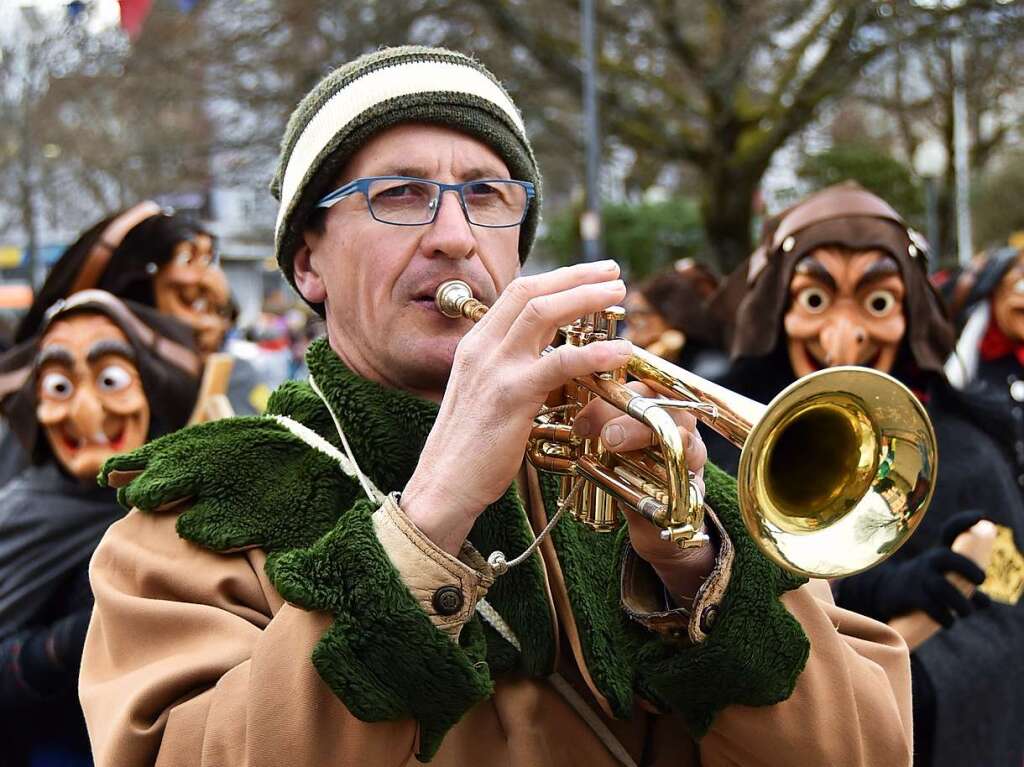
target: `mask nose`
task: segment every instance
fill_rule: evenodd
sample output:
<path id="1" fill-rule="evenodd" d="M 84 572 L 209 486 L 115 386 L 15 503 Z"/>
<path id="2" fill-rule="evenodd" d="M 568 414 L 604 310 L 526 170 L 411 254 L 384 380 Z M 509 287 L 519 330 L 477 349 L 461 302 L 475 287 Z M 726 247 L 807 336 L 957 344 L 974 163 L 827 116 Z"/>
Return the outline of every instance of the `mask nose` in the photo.
<path id="1" fill-rule="evenodd" d="M 868 340 L 867 332 L 860 323 L 845 314 L 841 314 L 820 331 L 820 339 L 825 355 L 825 361 L 829 366 L 844 365 L 856 365 L 862 357 L 862 352 Z"/>
<path id="2" fill-rule="evenodd" d="M 79 391 L 75 393 L 69 408 L 69 417 L 79 438 L 85 440 L 92 440 L 98 435 L 103 434 L 103 419 L 104 413 L 102 405 L 90 391 Z"/>

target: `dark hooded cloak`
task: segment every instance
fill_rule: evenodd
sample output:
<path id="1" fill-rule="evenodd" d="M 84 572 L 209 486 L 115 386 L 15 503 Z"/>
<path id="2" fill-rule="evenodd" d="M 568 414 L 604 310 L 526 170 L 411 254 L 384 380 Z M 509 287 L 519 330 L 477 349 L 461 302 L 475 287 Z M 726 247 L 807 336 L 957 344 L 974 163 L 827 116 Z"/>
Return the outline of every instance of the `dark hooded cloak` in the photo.
<path id="1" fill-rule="evenodd" d="M 77 671 L 93 598 L 88 587 L 88 562 L 107 527 L 123 515 L 112 490 L 81 482 L 58 466 L 36 419 L 36 385 L 34 365 L 40 342 L 51 321 L 81 313 L 98 313 L 110 318 L 128 337 L 151 410 L 149 439 L 182 427 L 188 419 L 197 394 L 200 361 L 192 346 L 192 331 L 172 319 L 144 307 L 127 304 L 104 292 L 92 290 L 76 294 L 44 317 L 37 334 L 0 357 L 0 407 L 34 463 L 0 489 L 0 714 L 0 738 L 4 743 L 2 765 L 20 765 L 40 756 L 39 747 L 89 754 L 76 695 Z"/>

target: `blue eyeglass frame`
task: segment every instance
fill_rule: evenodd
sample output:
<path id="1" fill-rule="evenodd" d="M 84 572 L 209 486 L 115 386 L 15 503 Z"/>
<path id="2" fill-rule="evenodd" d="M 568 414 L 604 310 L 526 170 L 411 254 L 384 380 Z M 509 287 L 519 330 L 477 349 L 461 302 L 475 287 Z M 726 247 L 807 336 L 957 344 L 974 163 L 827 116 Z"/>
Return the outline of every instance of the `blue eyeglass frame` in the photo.
<path id="1" fill-rule="evenodd" d="M 423 178 L 400 176 L 373 176 L 358 178 L 329 193 L 317 201 L 315 208 L 329 208 L 341 200 L 361 192 L 367 199 L 367 208 L 372 218 L 381 223 L 394 226 L 423 226 L 433 224 L 441 207 L 441 199 L 446 191 L 455 191 L 468 224 L 486 228 L 509 228 L 521 225 L 529 212 L 531 202 L 536 196 L 534 183 L 512 179 L 478 179 L 454 184 L 450 184 Z M 438 202 L 429 221 L 405 224 L 382 220 L 376 216 L 368 197 L 369 186 L 374 181 L 407 181 L 431 184 L 439 188 Z M 469 185 L 492 182 L 509 183 L 520 186 L 525 190 L 527 198 L 523 213 L 518 222 L 503 225 L 491 225 L 474 223 L 470 218 L 463 194 L 464 188 Z"/>

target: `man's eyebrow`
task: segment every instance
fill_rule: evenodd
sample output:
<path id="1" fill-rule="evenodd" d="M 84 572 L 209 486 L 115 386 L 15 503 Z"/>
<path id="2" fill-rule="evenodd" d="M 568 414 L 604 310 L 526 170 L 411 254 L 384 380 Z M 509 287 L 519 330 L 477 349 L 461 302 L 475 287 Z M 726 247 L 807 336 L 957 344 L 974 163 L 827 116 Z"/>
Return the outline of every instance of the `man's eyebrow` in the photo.
<path id="1" fill-rule="evenodd" d="M 824 265 L 814 257 L 810 256 L 803 259 L 798 262 L 794 270 L 796 274 L 805 275 L 815 279 L 825 284 L 834 292 L 837 290 L 835 280 Z"/>
<path id="2" fill-rule="evenodd" d="M 74 367 L 74 357 L 70 350 L 63 346 L 54 344 L 44 347 L 38 354 L 35 361 L 35 367 L 38 369 L 47 364 L 59 364 L 70 369 Z"/>
<path id="3" fill-rule="evenodd" d="M 431 180 L 431 174 L 426 168 L 406 165 L 386 166 L 384 170 L 374 175 L 382 176 L 403 176 Z M 458 176 L 463 180 L 492 179 L 506 178 L 507 174 L 501 172 L 496 166 L 473 166 L 461 172 Z"/>
<path id="4" fill-rule="evenodd" d="M 860 289 L 868 283 L 892 276 L 900 276 L 899 266 L 891 256 L 885 256 L 878 259 L 867 268 L 858 281 L 856 289 Z"/>
<path id="5" fill-rule="evenodd" d="M 136 356 L 131 346 L 120 340 L 107 339 L 103 339 L 93 344 L 88 350 L 86 358 L 88 363 L 92 364 L 103 357 L 109 355 L 115 355 L 120 356 L 129 361 L 135 362 Z"/>

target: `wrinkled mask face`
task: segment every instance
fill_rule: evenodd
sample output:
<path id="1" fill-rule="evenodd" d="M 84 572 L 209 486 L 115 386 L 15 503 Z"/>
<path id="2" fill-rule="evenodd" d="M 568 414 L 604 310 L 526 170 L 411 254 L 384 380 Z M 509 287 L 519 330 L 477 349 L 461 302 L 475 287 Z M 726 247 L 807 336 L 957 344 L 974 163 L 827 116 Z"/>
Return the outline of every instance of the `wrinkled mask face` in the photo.
<path id="1" fill-rule="evenodd" d="M 663 316 L 655 309 L 649 303 L 639 291 L 631 291 L 624 300 L 627 322 L 624 336 L 634 344 L 645 348 L 656 342 L 669 327 Z"/>
<path id="2" fill-rule="evenodd" d="M 800 377 L 823 368 L 839 365 L 859 365 L 887 372 L 892 371 L 906 326 L 903 308 L 905 286 L 896 260 L 881 250 L 852 252 L 837 248 L 822 247 L 814 250 L 797 263 L 790 284 L 789 306 L 784 317 L 789 356 L 794 373 Z"/>
<path id="3" fill-rule="evenodd" d="M 998 326 L 1007 337 L 1016 342 L 1024 342 L 1024 255 L 1018 257 L 1017 261 L 1005 274 L 993 294 L 992 305 L 994 318 Z"/>
<path id="4" fill-rule="evenodd" d="M 104 461 L 113 455 L 135 449 L 145 443 L 150 421 L 150 409 L 135 362 L 134 352 L 124 333 L 106 316 L 95 314 L 83 314 L 55 320 L 42 340 L 36 366 L 37 417 L 55 457 L 68 473 L 85 482 L 93 483 Z"/>
<path id="5" fill-rule="evenodd" d="M 219 266 L 214 265 L 206 269 L 200 280 L 198 301 L 193 302 L 194 313 L 190 323 L 195 330 L 197 343 L 200 353 L 205 357 L 221 348 L 225 337 L 231 327 L 231 306 L 230 289 L 226 276 Z"/>
<path id="6" fill-rule="evenodd" d="M 153 284 L 156 306 L 159 311 L 180 320 L 194 329 L 198 339 L 214 322 L 217 313 L 211 307 L 208 284 L 208 271 L 217 268 L 214 264 L 213 241 L 208 235 L 197 234 L 194 239 L 178 243 L 169 262 L 163 265 L 154 277 Z"/>

